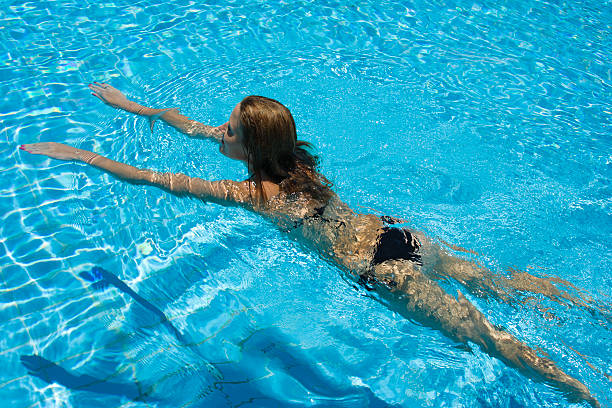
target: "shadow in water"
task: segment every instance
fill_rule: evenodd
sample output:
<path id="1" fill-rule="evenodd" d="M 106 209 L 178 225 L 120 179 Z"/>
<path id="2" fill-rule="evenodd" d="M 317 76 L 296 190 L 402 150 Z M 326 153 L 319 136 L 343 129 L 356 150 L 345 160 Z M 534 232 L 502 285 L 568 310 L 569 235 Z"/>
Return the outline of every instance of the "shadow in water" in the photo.
<path id="1" fill-rule="evenodd" d="M 254 331 L 238 343 L 242 351 L 240 364 L 232 362 L 216 365 L 223 374 L 223 379 L 216 382 L 216 388 L 226 395 L 228 405 L 236 406 L 246 402 L 249 396 L 265 393 L 267 399 L 271 397 L 277 399 L 282 406 L 292 406 L 288 401 L 293 401 L 295 406 L 315 405 L 330 407 L 387 407 L 394 406 L 377 397 L 368 386 L 352 385 L 344 378 L 341 384 L 326 375 L 299 346 L 291 344 L 291 339 L 285 336 L 279 329 L 273 327 Z"/>
<path id="2" fill-rule="evenodd" d="M 320 405 L 332 407 L 353 407 L 357 406 L 384 407 L 392 406 L 380 399 L 366 386 L 358 386 L 346 383 L 340 384 L 326 376 L 299 347 L 291 345 L 291 340 L 275 327 L 252 331 L 247 337 L 238 342 L 241 349 L 241 360 L 214 364 L 202 360 L 205 366 L 214 366 L 214 382 L 208 389 L 193 392 L 195 405 L 234 405 L 254 403 L 258 406 L 291 406 Z M 106 379 L 73 373 L 38 355 L 22 355 L 20 359 L 30 374 L 48 383 L 60 384 L 72 390 L 119 396 L 136 401 L 154 401 L 172 404 L 172 397 L 168 395 L 152 397 L 155 387 L 145 387 L 136 381 L 132 383 L 111 382 Z M 151 303 L 139 295 L 115 275 L 99 267 L 95 267 L 89 272 L 84 272 L 79 275 L 93 284 L 94 289 L 103 289 L 112 285 L 158 317 L 163 325 L 169 329 L 183 344 L 191 347 L 184 335 L 169 322 L 164 313 Z M 165 378 L 169 373 L 159 372 L 159 378 Z M 205 359 L 197 349 L 198 356 Z"/>
<path id="3" fill-rule="evenodd" d="M 22 355 L 20 359 L 22 363 L 31 375 L 39 378 L 48 383 L 57 383 L 74 390 L 79 390 L 110 395 L 124 396 L 132 400 L 141 400 L 144 396 L 141 391 L 138 383 L 131 384 L 111 382 L 87 375 L 76 375 L 63 368 L 49 360 L 36 355 Z"/>
<path id="4" fill-rule="evenodd" d="M 163 325 L 172 333 L 173 333 L 180 342 L 185 343 L 187 342 L 179 330 L 174 327 L 169 321 L 163 312 L 151 303 L 139 295 L 115 275 L 108 271 L 100 267 L 93 267 L 91 272 L 83 272 L 78 275 L 84 279 L 93 283 L 93 289 L 104 289 L 109 286 L 113 286 L 121 292 L 129 296 L 135 301 L 158 317 Z"/>

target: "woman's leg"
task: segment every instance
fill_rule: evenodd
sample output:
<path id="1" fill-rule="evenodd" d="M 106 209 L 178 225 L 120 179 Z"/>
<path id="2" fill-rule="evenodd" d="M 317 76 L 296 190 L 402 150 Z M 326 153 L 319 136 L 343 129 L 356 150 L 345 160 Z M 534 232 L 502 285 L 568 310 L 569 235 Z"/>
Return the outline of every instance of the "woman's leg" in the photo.
<path id="1" fill-rule="evenodd" d="M 509 268 L 509 275 L 496 274 L 472 261 L 465 260 L 452 255 L 430 242 L 426 243 L 422 249 L 424 253 L 423 260 L 425 266 L 423 272 L 432 279 L 451 278 L 462 284 L 473 295 L 481 298 L 492 297 L 507 303 L 518 301 L 517 295 L 522 294 L 542 295 L 558 303 L 565 303 L 591 309 L 588 303 L 592 303 L 590 299 L 582 299 L 579 295 L 574 296 L 567 292 L 559 289 L 559 285 L 579 291 L 574 285 L 559 278 L 543 278 L 532 275 L 527 272 Z M 468 251 L 458 247 L 450 248 L 461 251 Z"/>
<path id="2" fill-rule="evenodd" d="M 508 333 L 495 327 L 459 292 L 457 299 L 444 292 L 441 287 L 421 273 L 418 266 L 408 261 L 388 261 L 376 266 L 372 274 L 377 281 L 388 284 L 377 284 L 377 293 L 395 310 L 406 317 L 441 331 L 451 339 L 463 343 L 470 341 L 477 344 L 488 354 L 501 360 L 509 366 L 517 369 L 530 378 L 548 383 L 563 392 L 570 401 L 586 400 L 594 406 L 599 406 L 598 402 L 591 396 L 589 390 L 581 383 L 558 368 L 554 362 L 549 359 L 538 356 L 535 351 Z"/>

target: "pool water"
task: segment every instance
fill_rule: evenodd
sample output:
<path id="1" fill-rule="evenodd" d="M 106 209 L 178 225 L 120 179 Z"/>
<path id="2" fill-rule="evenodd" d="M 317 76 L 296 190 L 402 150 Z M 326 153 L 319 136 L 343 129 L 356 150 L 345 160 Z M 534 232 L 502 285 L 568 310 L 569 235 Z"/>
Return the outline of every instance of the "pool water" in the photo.
<path id="1" fill-rule="evenodd" d="M 611 407 L 612 340 L 609 309 L 612 292 L 612 105 L 612 6 L 610 1 L 332 1 L 228 1 L 207 5 L 191 1 L 4 1 L 0 10 L 1 171 L 0 230 L 0 400 L 16 407 L 332 406 L 547 407 L 570 405 L 557 390 L 533 381 L 476 349 L 468 354 L 438 332 L 398 316 L 348 280 L 335 268 L 254 214 L 124 183 L 85 165 L 50 160 L 18 151 L 18 144 L 45 141 L 65 142 L 137 166 L 212 179 L 245 179 L 245 168 L 219 155 L 213 142 L 193 140 L 158 122 L 151 133 L 147 120 L 106 107 L 85 86 L 94 80 L 108 82 L 143 104 L 155 107 L 180 107 L 183 113 L 210 125 L 225 123 L 233 106 L 249 93 L 275 97 L 292 110 L 301 139 L 312 141 L 321 157 L 321 168 L 342 198 L 357 210 L 399 216 L 429 235 L 478 252 L 478 260 L 502 275 L 512 268 L 571 281 L 601 312 L 592 312 L 535 296 L 512 304 L 467 296 L 487 317 L 533 347 L 546 351 L 561 368 L 586 384 L 603 406 Z M 36 354 L 66 370 L 63 378 L 96 377 L 106 394 L 48 382 L 29 374 L 20 358 Z M 124 290 L 96 285 L 84 278 L 95 265 L 109 270 L 168 318 L 168 325 Z M 463 288 L 455 281 L 441 281 L 449 294 Z M 140 401 L 128 396 L 137 389 L 148 395 Z"/>

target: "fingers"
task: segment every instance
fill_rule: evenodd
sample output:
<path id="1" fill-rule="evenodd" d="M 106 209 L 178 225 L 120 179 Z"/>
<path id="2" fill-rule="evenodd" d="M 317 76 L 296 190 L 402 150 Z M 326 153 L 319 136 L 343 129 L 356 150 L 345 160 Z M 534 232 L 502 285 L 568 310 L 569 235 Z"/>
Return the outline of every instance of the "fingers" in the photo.
<path id="1" fill-rule="evenodd" d="M 33 154 L 46 154 L 53 146 L 54 142 L 39 142 L 41 143 L 25 144 L 21 145 L 20 144 L 19 149 L 27 152 Z"/>
<path id="2" fill-rule="evenodd" d="M 108 104 L 107 100 L 101 95 L 106 91 L 108 91 L 108 88 L 106 88 L 102 85 L 108 85 L 106 84 L 101 84 L 97 82 L 94 81 L 94 83 L 88 85 L 88 87 L 92 92 L 90 93 L 101 101 L 106 104 Z"/>
<path id="3" fill-rule="evenodd" d="M 153 133 L 154 127 L 154 125 L 158 117 L 159 116 L 151 116 L 150 118 L 149 116 L 149 121 L 150 129 L 151 133 Z"/>
<path id="4" fill-rule="evenodd" d="M 88 86 L 91 91 L 93 91 L 92 94 L 100 99 L 104 102 L 105 102 L 103 95 L 108 94 L 110 90 L 111 91 L 117 91 L 113 87 L 108 84 L 105 83 L 101 83 L 94 81 L 95 82 L 88 85 Z"/>
<path id="5" fill-rule="evenodd" d="M 40 150 L 39 146 L 36 146 L 39 144 L 25 144 L 19 146 L 19 149 L 27 152 L 33 154 L 40 154 L 39 151 Z"/>
<path id="6" fill-rule="evenodd" d="M 29 153 L 32 153 L 31 149 L 33 145 L 31 144 L 24 144 L 26 145 L 21 145 L 20 144 L 19 149 L 25 151 Z"/>
<path id="7" fill-rule="evenodd" d="M 92 87 L 96 87 L 102 89 L 112 89 L 114 88 L 110 85 L 106 83 L 102 83 L 95 81 L 91 84 L 89 84 L 90 90 Z"/>
<path id="8" fill-rule="evenodd" d="M 89 84 L 88 86 L 90 90 L 91 90 L 97 93 L 97 92 L 101 92 L 105 90 L 106 88 L 105 89 L 102 85 L 94 84 Z"/>

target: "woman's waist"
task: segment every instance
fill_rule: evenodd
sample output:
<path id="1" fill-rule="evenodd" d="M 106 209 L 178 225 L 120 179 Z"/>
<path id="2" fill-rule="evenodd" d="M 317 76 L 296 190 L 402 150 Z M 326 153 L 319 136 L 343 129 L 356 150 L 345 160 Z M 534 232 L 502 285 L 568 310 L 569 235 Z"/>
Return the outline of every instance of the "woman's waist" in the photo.
<path id="1" fill-rule="evenodd" d="M 345 239 L 339 238 L 333 246 L 333 251 L 340 262 L 350 269 L 363 273 L 372 269 L 378 265 L 388 261 L 409 261 L 418 266 L 422 265 L 421 243 L 418 237 L 409 230 L 405 228 L 396 228 L 385 226 L 375 230 L 373 234 L 369 234 L 357 235 L 351 239 Z"/>

